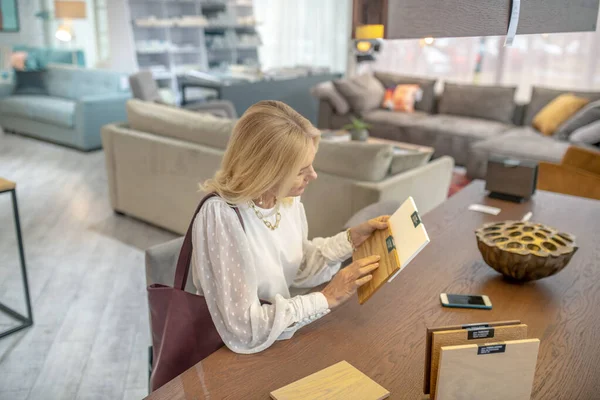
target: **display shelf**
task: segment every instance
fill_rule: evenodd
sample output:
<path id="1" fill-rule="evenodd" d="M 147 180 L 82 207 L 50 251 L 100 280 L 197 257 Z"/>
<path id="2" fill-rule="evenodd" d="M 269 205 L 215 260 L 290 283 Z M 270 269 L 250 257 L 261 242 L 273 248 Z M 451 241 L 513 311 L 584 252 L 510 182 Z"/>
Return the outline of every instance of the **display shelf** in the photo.
<path id="1" fill-rule="evenodd" d="M 241 60 L 247 63 L 259 65 L 258 47 L 261 41 L 256 30 L 256 22 L 251 1 L 229 0 L 128 0 L 138 65 L 140 69 L 158 69 L 152 71 L 155 79 L 161 82 L 161 86 L 169 85 L 177 95 L 178 89 L 178 77 L 182 75 L 183 71 L 193 69 L 207 71 L 212 67 L 217 66 L 221 69 L 225 69 Z"/>

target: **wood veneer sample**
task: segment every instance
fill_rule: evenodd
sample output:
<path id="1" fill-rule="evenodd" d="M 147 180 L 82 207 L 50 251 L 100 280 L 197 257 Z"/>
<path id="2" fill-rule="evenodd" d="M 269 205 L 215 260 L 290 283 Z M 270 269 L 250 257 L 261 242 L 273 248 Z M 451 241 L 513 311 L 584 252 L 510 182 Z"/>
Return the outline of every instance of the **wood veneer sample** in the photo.
<path id="1" fill-rule="evenodd" d="M 522 322 L 519 320 L 511 320 L 509 321 L 483 322 L 479 323 L 473 323 L 461 325 L 452 325 L 448 326 L 427 328 L 426 337 L 426 349 L 424 373 L 424 387 L 423 391 L 425 395 L 430 393 L 430 383 L 431 361 L 431 348 L 433 332 L 466 329 L 480 327 L 491 327 L 511 325 L 517 325 Z"/>
<path id="2" fill-rule="evenodd" d="M 436 387 L 440 358 L 441 348 L 445 346 L 456 346 L 463 345 L 492 343 L 502 341 L 518 340 L 527 338 L 527 325 L 522 324 L 517 325 L 501 326 L 477 329 L 465 329 L 446 331 L 432 332 L 431 359 L 430 388 L 431 399 L 436 399 Z M 490 331 L 490 335 L 486 335 L 486 331 Z M 483 337 L 475 338 L 482 335 Z M 469 339 L 470 336 L 474 338 Z"/>
<path id="3" fill-rule="evenodd" d="M 271 398 L 275 400 L 301 400 L 315 399 L 332 400 L 336 399 L 353 400 L 380 400 L 389 397 L 389 392 L 346 361 L 342 361 L 290 384 L 274 391 L 270 393 Z"/>
<path id="4" fill-rule="evenodd" d="M 364 304 L 382 285 L 392 280 L 430 241 L 429 237 L 421 220 L 414 199 L 409 196 L 403 203 L 390 217 L 388 221 L 388 229 L 375 231 L 353 254 L 353 261 L 373 255 L 380 255 L 379 268 L 372 272 L 372 279 L 357 289 L 360 304 Z"/>
<path id="5" fill-rule="evenodd" d="M 530 400 L 539 349 L 539 339 L 527 339 L 482 345 L 442 346 L 441 351 L 440 367 L 437 378 L 438 384 L 437 400 Z"/>
<path id="6" fill-rule="evenodd" d="M 380 255 L 379 267 L 372 273 L 372 279 L 357 290 L 359 303 L 363 304 L 378 290 L 388 281 L 390 277 L 400 270 L 400 263 L 396 248 L 388 252 L 386 239 L 392 235 L 391 229 L 387 229 L 379 230 L 373 232 L 372 236 L 361 245 L 356 250 L 353 254 L 353 261 L 374 255 Z"/>

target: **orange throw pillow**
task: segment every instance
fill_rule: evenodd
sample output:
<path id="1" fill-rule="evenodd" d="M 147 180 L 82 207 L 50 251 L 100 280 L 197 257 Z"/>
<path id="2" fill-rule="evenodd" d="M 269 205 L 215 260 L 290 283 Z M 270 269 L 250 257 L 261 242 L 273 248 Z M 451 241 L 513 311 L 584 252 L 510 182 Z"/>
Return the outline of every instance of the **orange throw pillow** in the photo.
<path id="1" fill-rule="evenodd" d="M 384 108 L 395 111 L 407 112 L 411 113 L 414 112 L 414 108 L 415 102 L 419 100 L 422 95 L 422 91 L 419 85 L 413 84 L 402 84 L 392 88 L 386 89 L 382 106 Z"/>
<path id="2" fill-rule="evenodd" d="M 533 119 L 532 126 L 546 136 L 552 136 L 559 126 L 563 124 L 582 108 L 589 103 L 590 100 L 584 98 L 578 97 L 573 94 L 561 94 L 545 106 Z"/>

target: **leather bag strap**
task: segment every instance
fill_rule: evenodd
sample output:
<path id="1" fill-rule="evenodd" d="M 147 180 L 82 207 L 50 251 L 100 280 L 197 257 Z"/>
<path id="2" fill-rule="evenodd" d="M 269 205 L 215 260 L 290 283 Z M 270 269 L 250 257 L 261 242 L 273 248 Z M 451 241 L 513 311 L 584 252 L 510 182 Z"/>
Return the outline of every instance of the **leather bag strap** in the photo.
<path id="1" fill-rule="evenodd" d="M 183 242 L 182 248 L 181 248 L 177 264 L 175 275 L 174 288 L 181 290 L 184 290 L 187 280 L 191 263 L 192 251 L 193 250 L 192 235 L 193 227 L 195 219 L 204 203 L 209 199 L 218 195 L 215 193 L 210 193 L 201 200 L 192 218 Z M 237 207 L 231 207 L 236 213 L 244 231 L 245 231 L 244 223 L 240 212 Z"/>

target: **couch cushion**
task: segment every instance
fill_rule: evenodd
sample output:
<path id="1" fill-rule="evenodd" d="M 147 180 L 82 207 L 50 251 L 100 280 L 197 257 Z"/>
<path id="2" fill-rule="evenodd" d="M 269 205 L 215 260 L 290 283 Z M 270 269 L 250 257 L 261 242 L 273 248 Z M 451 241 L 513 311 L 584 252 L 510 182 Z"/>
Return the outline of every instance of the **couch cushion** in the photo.
<path id="1" fill-rule="evenodd" d="M 567 90 L 553 89 L 534 86 L 532 90 L 532 95 L 525 114 L 524 125 L 527 126 L 531 125 L 533 120 L 539 111 L 559 95 L 566 93 L 571 93 L 579 97 L 583 97 L 593 101 L 600 100 L 600 92 L 588 92 Z"/>
<path id="2" fill-rule="evenodd" d="M 30 96 L 35 98 L 31 100 L 32 116 L 33 119 L 44 122 L 69 128 L 74 127 L 74 118 L 76 102 L 71 100 L 47 96 Z"/>
<path id="3" fill-rule="evenodd" d="M 366 74 L 346 79 L 340 79 L 333 82 L 335 87 L 339 93 L 341 93 L 349 104 L 352 110 L 358 113 L 366 112 L 380 107 L 385 93 L 385 89 L 380 81 L 370 74 Z"/>
<path id="4" fill-rule="evenodd" d="M 569 143 L 557 141 L 553 138 L 541 135 L 536 131 L 528 127 L 518 127 L 509 130 L 504 135 L 479 142 L 473 145 L 473 150 L 484 150 L 490 153 L 504 155 L 519 158 L 539 161 L 560 162 L 566 150 L 569 146 Z"/>
<path id="5" fill-rule="evenodd" d="M 577 112 L 573 117 L 568 120 L 558 128 L 554 135 L 555 138 L 559 140 L 567 140 L 573 132 L 596 121 L 600 121 L 600 101 L 596 101 L 587 105 Z"/>
<path id="6" fill-rule="evenodd" d="M 32 118 L 32 109 L 29 104 L 30 98 L 38 96 L 28 95 L 16 95 L 0 99 L 0 113 L 6 115 L 10 115 L 30 119 Z"/>
<path id="7" fill-rule="evenodd" d="M 586 144 L 595 145 L 600 144 L 600 119 L 592 123 L 584 126 L 574 131 L 569 137 L 569 141 L 573 143 L 582 143 Z"/>
<path id="8" fill-rule="evenodd" d="M 431 158 L 433 154 L 433 150 L 428 152 L 409 149 L 398 148 L 394 147 L 390 170 L 390 175 L 395 175 L 412 169 L 426 164 Z"/>
<path id="9" fill-rule="evenodd" d="M 128 92 L 128 82 L 127 77 L 123 74 L 112 71 L 95 69 L 83 68 L 73 66 L 59 65 L 49 65 L 44 75 L 45 86 L 50 96 L 66 98 L 75 100 L 85 96 L 124 92 Z"/>
<path id="10" fill-rule="evenodd" d="M 441 114 L 446 114 L 478 118 L 501 122 L 508 124 L 512 123 L 515 107 L 514 98 L 516 87 L 484 86 L 446 83 L 440 101 L 438 111 Z"/>
<path id="11" fill-rule="evenodd" d="M 396 126 L 409 126 L 429 116 L 428 113 L 416 111 L 412 113 L 399 112 L 381 109 L 377 109 L 362 114 L 363 120 L 372 124 L 384 124 Z"/>
<path id="12" fill-rule="evenodd" d="M 419 121 L 419 127 L 425 128 L 429 131 L 444 136 L 455 136 L 468 137 L 476 139 L 486 139 L 490 137 L 498 136 L 512 127 L 512 125 L 493 121 L 486 119 L 437 114 Z"/>
<path id="13" fill-rule="evenodd" d="M 31 119 L 56 125 L 69 128 L 74 127 L 75 102 L 70 100 L 41 95 L 16 95 L 0 100 L 0 113 L 19 117 L 27 119 Z"/>
<path id="14" fill-rule="evenodd" d="M 358 142 L 333 142 L 321 141 L 313 165 L 317 171 L 362 181 L 370 181 L 375 182 L 384 179 L 390 168 L 392 157 L 392 146 L 388 145 Z"/>
<path id="15" fill-rule="evenodd" d="M 318 84 L 311 89 L 311 94 L 316 97 L 320 99 L 328 101 L 332 106 L 334 108 L 335 112 L 342 115 L 348 113 L 350 110 L 350 106 L 346 100 L 337 90 L 334 85 L 332 81 L 326 81 Z"/>
<path id="16" fill-rule="evenodd" d="M 570 94 L 561 94 L 545 106 L 533 119 L 532 126 L 546 136 L 553 136 L 559 126 L 566 122 L 572 117 L 581 109 L 589 103 L 588 99 Z"/>
<path id="17" fill-rule="evenodd" d="M 435 93 L 434 91 L 436 80 L 395 74 L 383 72 L 375 72 L 375 77 L 383 84 L 385 88 L 391 88 L 401 84 L 418 84 L 423 92 L 422 95 L 421 100 L 415 103 L 415 109 L 421 111 L 428 113 L 433 113 L 435 108 Z"/>
<path id="18" fill-rule="evenodd" d="M 236 121 L 217 117 L 206 113 L 200 113 L 174 107 L 136 100 L 129 100 L 126 105 L 129 125 L 132 129 L 205 145 L 221 149 L 225 149 Z"/>
<path id="19" fill-rule="evenodd" d="M 555 163 L 559 163 L 569 146 L 569 142 L 564 142 L 558 141 L 551 137 L 547 137 L 542 135 L 531 127 L 515 127 L 500 136 L 487 139 L 473 144 L 469 152 L 467 167 L 467 176 L 470 178 L 477 178 L 484 179 L 486 175 L 487 163 L 490 155 L 495 155 L 535 161 L 546 161 Z"/>

